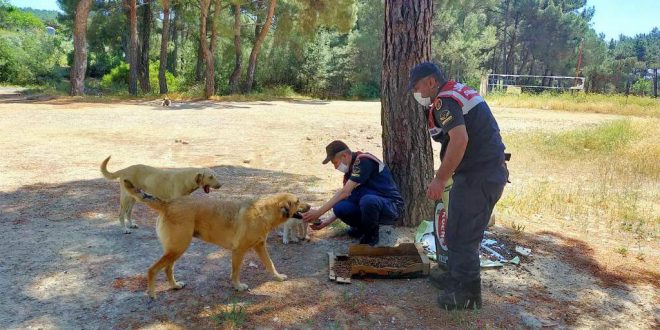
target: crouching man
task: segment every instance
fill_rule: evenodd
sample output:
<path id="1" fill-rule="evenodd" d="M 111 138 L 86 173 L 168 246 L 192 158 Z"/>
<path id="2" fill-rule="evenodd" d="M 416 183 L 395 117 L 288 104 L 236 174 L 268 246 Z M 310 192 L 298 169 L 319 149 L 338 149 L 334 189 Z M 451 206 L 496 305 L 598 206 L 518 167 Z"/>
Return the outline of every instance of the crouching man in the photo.
<path id="1" fill-rule="evenodd" d="M 317 209 L 313 209 L 303 214 L 304 221 L 309 222 L 315 221 L 332 208 L 334 215 L 311 227 L 315 230 L 319 230 L 327 226 L 338 218 L 351 227 L 348 232 L 349 236 L 360 239 L 361 244 L 377 245 L 379 238 L 379 225 L 392 225 L 403 212 L 404 202 L 389 170 L 383 162 L 371 154 L 360 152 L 352 152 L 344 142 L 337 140 L 326 146 L 326 157 L 322 164 L 331 162 L 336 169 L 343 173 L 343 187 L 332 198 Z"/>

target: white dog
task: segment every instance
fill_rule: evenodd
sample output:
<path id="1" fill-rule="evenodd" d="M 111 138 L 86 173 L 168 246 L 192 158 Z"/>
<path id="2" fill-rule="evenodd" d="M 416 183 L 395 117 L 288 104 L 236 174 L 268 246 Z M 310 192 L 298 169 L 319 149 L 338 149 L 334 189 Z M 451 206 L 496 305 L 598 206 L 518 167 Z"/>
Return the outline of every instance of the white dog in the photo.
<path id="1" fill-rule="evenodd" d="M 290 242 L 297 243 L 301 240 L 309 240 L 307 233 L 308 224 L 306 224 L 302 219 L 290 218 L 282 225 L 283 231 L 282 237 L 284 245 Z"/>

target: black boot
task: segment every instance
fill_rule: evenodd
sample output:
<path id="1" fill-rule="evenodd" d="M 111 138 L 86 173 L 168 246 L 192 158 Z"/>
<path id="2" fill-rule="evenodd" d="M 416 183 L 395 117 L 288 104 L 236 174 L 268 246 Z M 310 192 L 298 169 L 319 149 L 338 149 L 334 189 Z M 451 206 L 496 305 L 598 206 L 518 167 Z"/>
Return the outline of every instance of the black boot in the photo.
<path id="1" fill-rule="evenodd" d="M 355 227 L 351 226 L 347 231 L 348 236 L 354 238 L 361 238 L 363 235 L 362 231 L 357 227 Z"/>
<path id="2" fill-rule="evenodd" d="M 375 228 L 377 229 L 368 232 L 364 234 L 360 240 L 359 244 L 367 244 L 371 246 L 378 244 L 379 240 L 379 234 L 378 227 Z"/>
<path id="3" fill-rule="evenodd" d="M 454 290 L 448 290 L 438 297 L 438 303 L 441 308 L 448 310 L 464 310 L 479 309 L 482 307 L 481 288 L 481 279 L 470 282 L 459 282 Z"/>
<path id="4" fill-rule="evenodd" d="M 434 271 L 429 274 L 429 280 L 432 285 L 441 290 L 448 290 L 453 288 L 458 285 L 458 281 L 453 278 L 448 271 L 442 272 L 439 270 Z"/>

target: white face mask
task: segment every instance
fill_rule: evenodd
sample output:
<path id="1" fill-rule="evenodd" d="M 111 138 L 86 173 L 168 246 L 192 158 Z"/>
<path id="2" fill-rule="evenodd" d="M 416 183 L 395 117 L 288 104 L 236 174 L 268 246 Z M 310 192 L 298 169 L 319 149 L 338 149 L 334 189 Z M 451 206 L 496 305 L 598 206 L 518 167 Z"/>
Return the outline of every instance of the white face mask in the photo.
<path id="1" fill-rule="evenodd" d="M 420 92 L 417 92 L 413 94 L 413 95 L 416 101 L 421 105 L 425 107 L 427 107 L 431 104 L 431 100 L 430 97 L 428 97 L 424 98 Z"/>
<path id="2" fill-rule="evenodd" d="M 349 168 L 346 164 L 342 162 L 342 164 L 341 162 L 337 168 L 337 170 L 345 174 L 348 173 Z"/>

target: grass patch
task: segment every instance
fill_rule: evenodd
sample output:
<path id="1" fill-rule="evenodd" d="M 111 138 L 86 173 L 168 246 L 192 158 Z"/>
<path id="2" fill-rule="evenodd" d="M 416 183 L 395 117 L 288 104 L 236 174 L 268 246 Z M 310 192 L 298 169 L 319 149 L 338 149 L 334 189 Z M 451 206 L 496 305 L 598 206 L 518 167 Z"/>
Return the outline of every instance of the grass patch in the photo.
<path id="1" fill-rule="evenodd" d="M 629 96 L 614 94 L 557 93 L 525 94 L 515 94 L 493 93 L 486 97 L 489 105 L 498 107 L 527 108 L 581 112 L 586 112 L 612 114 L 641 116 L 660 117 L 660 98 Z"/>
<path id="2" fill-rule="evenodd" d="M 611 153 L 626 147 L 630 142 L 636 138 L 639 134 L 632 126 L 630 120 L 625 119 L 605 123 L 592 128 L 579 129 L 553 134 L 536 134 L 532 136 L 532 143 L 540 146 L 547 152 L 566 157 L 573 157 L 577 154 L 581 154 L 594 152 L 599 153 Z"/>
<path id="3" fill-rule="evenodd" d="M 216 314 L 211 317 L 218 325 L 225 325 L 231 328 L 241 328 L 245 323 L 247 319 L 246 310 L 246 305 L 243 303 L 239 303 L 235 300 L 220 313 Z"/>
<path id="4" fill-rule="evenodd" d="M 660 119 L 626 119 L 608 122 L 589 128 L 582 128 L 556 133 L 522 133 L 506 136 L 507 146 L 516 157 L 511 165 L 513 185 L 508 187 L 497 208 L 517 219 L 516 224 L 521 225 L 525 220 L 545 222 L 551 219 L 553 225 L 587 231 L 603 231 L 613 233 L 628 233 L 639 239 L 655 238 L 660 230 L 660 206 L 658 202 L 660 181 L 660 144 Z M 526 177 L 521 180 L 516 175 Z"/>

